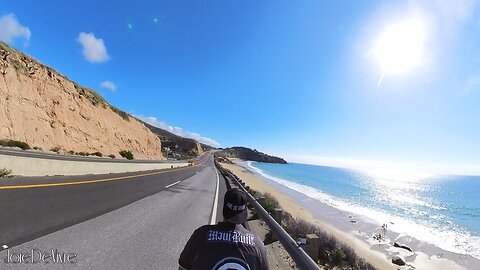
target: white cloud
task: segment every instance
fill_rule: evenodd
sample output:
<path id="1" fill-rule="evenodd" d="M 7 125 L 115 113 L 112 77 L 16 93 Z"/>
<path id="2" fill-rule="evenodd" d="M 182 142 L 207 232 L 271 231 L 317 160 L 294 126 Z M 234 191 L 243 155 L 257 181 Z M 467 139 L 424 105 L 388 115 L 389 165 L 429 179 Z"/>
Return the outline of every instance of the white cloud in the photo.
<path id="1" fill-rule="evenodd" d="M 31 32 L 29 28 L 24 26 L 19 23 L 16 17 L 13 13 L 9 13 L 0 17 L 0 40 L 5 42 L 11 44 L 15 39 L 20 38 L 25 40 L 25 45 L 27 45 L 29 40 L 31 36 Z"/>
<path id="2" fill-rule="evenodd" d="M 108 89 L 114 92 L 116 91 L 116 86 L 113 82 L 109 81 L 106 81 L 102 82 L 100 86 L 103 88 Z"/>
<path id="3" fill-rule="evenodd" d="M 186 131 L 179 127 L 175 127 L 168 124 L 162 121 L 158 121 L 156 117 L 151 117 L 153 116 L 148 117 L 141 115 L 133 115 L 136 117 L 149 124 L 154 126 L 168 131 L 179 136 L 193 139 L 201 143 L 209 145 L 215 147 L 220 147 L 220 144 L 214 140 L 206 137 L 202 137 L 200 134 L 192 132 Z"/>
<path id="4" fill-rule="evenodd" d="M 94 37 L 96 36 L 92 33 L 88 33 L 82 32 L 78 35 L 77 41 L 80 42 L 83 48 L 83 54 L 87 60 L 93 63 L 99 63 L 108 61 L 110 58 L 107 52 L 103 39 Z"/>

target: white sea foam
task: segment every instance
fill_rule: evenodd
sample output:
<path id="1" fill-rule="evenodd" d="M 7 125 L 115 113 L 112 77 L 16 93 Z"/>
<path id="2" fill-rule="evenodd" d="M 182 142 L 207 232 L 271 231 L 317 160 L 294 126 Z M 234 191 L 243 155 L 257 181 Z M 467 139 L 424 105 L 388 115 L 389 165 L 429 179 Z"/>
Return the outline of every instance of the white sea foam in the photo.
<path id="1" fill-rule="evenodd" d="M 360 204 L 347 202 L 325 193 L 316 188 L 297 183 L 281 178 L 270 175 L 255 166 L 249 161 L 247 164 L 249 169 L 267 179 L 314 199 L 343 211 L 351 212 L 362 216 L 368 220 L 381 224 L 390 222 L 388 229 L 401 234 L 407 234 L 419 240 L 436 246 L 442 249 L 456 253 L 470 255 L 480 260 L 480 237 L 472 235 L 471 233 L 456 226 L 450 222 L 446 225 L 429 221 L 410 220 L 387 213 L 383 210 L 372 209 Z M 427 205 L 435 208 L 439 207 L 420 200 L 412 200 L 411 203 L 421 205 Z M 431 220 L 438 220 L 435 217 Z"/>

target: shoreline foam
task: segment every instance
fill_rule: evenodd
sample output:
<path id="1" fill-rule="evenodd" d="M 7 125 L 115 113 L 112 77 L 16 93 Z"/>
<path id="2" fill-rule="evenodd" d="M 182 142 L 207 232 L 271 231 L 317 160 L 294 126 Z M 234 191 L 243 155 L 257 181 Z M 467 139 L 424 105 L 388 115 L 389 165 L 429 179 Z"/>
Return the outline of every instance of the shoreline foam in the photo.
<path id="1" fill-rule="evenodd" d="M 289 212 L 295 217 L 314 223 L 318 225 L 341 241 L 354 248 L 358 255 L 364 258 L 379 269 L 413 269 L 406 267 L 399 267 L 390 262 L 392 255 L 401 255 L 410 265 L 420 269 L 478 269 L 480 261 L 470 256 L 445 251 L 433 245 L 420 241 L 409 236 L 388 231 L 386 235 L 388 240 L 382 241 L 373 240 L 372 236 L 374 232 L 378 232 L 380 224 L 356 214 L 339 209 L 291 189 L 262 176 L 250 168 L 246 168 L 237 162 L 235 165 L 227 164 L 221 164 L 233 172 L 253 188 L 263 193 L 269 193 L 276 197 L 283 209 Z M 394 240 L 413 247 L 414 252 L 412 253 L 393 247 Z M 354 219 L 355 223 L 350 222 Z"/>
<path id="2" fill-rule="evenodd" d="M 456 230 L 441 230 L 434 224 L 430 226 L 404 218 L 356 204 L 345 202 L 321 191 L 319 188 L 315 188 L 281 178 L 270 175 L 259 168 L 252 166 L 252 161 L 246 163 L 242 162 L 239 164 L 250 169 L 268 182 L 281 190 L 298 199 L 297 201 L 313 199 L 313 203 L 319 201 L 339 210 L 351 213 L 352 216 L 356 216 L 363 217 L 367 223 L 382 224 L 388 224 L 388 229 L 398 234 L 395 235 L 404 234 L 410 235 L 413 238 L 439 248 L 444 252 L 446 251 L 456 255 L 459 254 L 473 257 L 477 262 L 480 257 L 474 253 L 478 248 L 480 241 L 478 237 L 472 236 L 465 232 L 460 232 Z M 416 200 L 412 198 L 406 198 L 406 200 Z M 472 253 L 465 251 L 470 249 Z"/>

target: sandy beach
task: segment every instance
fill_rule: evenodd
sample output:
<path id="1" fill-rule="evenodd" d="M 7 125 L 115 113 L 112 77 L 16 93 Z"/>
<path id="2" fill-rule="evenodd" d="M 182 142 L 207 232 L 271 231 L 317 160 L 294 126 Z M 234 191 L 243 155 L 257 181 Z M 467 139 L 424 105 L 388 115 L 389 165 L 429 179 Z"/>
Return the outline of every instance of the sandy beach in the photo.
<path id="1" fill-rule="evenodd" d="M 469 256 L 444 251 L 432 245 L 412 238 L 407 235 L 400 235 L 394 232 L 387 232 L 382 240 L 373 240 L 373 233 L 379 232 L 381 224 L 376 224 L 352 213 L 347 213 L 315 200 L 297 197 L 294 191 L 267 183 L 261 176 L 240 165 L 239 160 L 231 159 L 236 164 L 220 164 L 230 170 L 254 189 L 262 193 L 269 193 L 277 199 L 282 209 L 290 213 L 296 218 L 303 219 L 319 226 L 339 240 L 352 247 L 358 255 L 362 257 L 379 269 L 455 269 L 478 269 L 479 261 Z M 408 263 L 404 266 L 395 265 L 390 261 L 393 255 L 399 255 Z M 392 246 L 395 241 L 412 247 L 413 252 Z M 310 206 L 315 203 L 315 209 Z"/>

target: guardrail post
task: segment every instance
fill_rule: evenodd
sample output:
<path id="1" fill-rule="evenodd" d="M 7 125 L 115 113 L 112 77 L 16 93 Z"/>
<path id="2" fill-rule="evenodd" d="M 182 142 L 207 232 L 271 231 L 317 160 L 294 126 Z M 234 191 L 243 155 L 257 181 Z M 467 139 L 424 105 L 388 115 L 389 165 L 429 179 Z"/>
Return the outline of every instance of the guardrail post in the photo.
<path id="1" fill-rule="evenodd" d="M 306 237 L 306 243 L 305 250 L 308 255 L 316 262 L 318 260 L 319 250 L 319 237 L 315 234 L 307 234 Z"/>
<path id="2" fill-rule="evenodd" d="M 282 220 L 283 210 L 280 208 L 275 208 L 272 214 L 271 214 L 273 218 L 277 223 L 281 225 L 282 224 Z M 273 241 L 277 241 L 278 239 L 277 235 L 274 234 L 276 233 L 272 233 L 272 236 L 271 240 Z"/>
<path id="3" fill-rule="evenodd" d="M 257 200 L 259 204 L 263 206 L 265 203 L 266 197 L 262 196 L 263 197 L 259 197 Z"/>
<path id="4" fill-rule="evenodd" d="M 279 224 L 281 225 L 282 223 L 283 210 L 280 208 L 275 208 L 272 217 L 273 215 L 274 220 Z"/>

